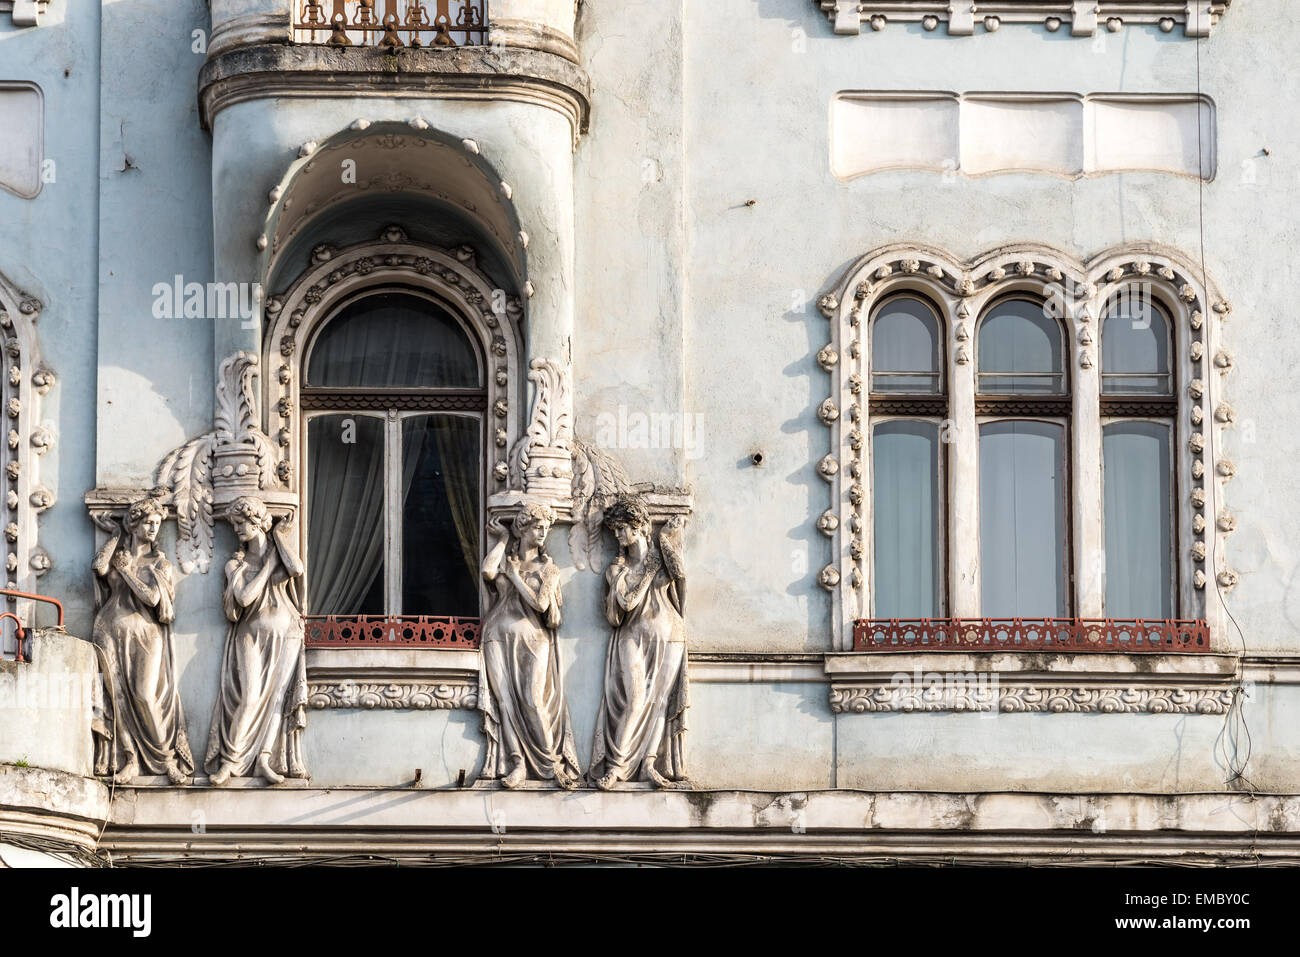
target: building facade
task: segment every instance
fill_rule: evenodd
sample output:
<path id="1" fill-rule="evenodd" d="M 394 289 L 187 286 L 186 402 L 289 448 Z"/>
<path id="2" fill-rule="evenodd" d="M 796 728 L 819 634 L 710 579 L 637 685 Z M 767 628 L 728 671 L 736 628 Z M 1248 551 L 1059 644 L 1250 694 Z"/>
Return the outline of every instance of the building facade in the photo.
<path id="1" fill-rule="evenodd" d="M 0 3 L 0 305 L 6 340 L 7 607 L 0 695 L 0 855 L 6 862 L 393 859 L 420 863 L 545 853 L 572 860 L 765 855 L 796 859 L 1293 862 L 1300 856 L 1300 518 L 1287 487 L 1300 401 L 1284 382 L 1299 347 L 1284 334 L 1299 135 L 1286 120 L 1289 6 L 1281 0 L 955 2 L 848 0 L 212 0 Z"/>

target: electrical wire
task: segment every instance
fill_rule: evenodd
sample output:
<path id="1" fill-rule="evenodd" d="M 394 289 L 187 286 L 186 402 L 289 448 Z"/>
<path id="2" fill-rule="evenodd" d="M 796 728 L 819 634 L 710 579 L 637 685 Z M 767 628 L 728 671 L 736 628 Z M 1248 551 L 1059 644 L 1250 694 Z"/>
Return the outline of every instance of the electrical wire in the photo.
<path id="1" fill-rule="evenodd" d="M 1260 790 L 1245 774 L 1252 753 L 1253 741 L 1245 713 L 1244 661 L 1247 650 L 1244 632 L 1227 603 L 1218 577 L 1216 558 L 1219 538 L 1217 529 L 1210 535 L 1209 568 L 1217 599 L 1238 635 L 1240 651 L 1235 668 L 1231 703 L 1224 717 L 1224 722 L 1215 744 L 1216 753 L 1221 755 L 1229 775 L 1226 784 L 1231 788 L 1256 793 Z M 1201 168 L 1198 180 L 1198 230 L 1202 289 L 1208 294 L 1209 287 L 1205 232 L 1205 169 Z M 1205 153 L 1203 122 L 1201 47 L 1204 37 L 1198 34 L 1195 41 L 1197 101 L 1196 107 L 1197 123 L 1198 164 L 1203 164 Z M 1212 424 L 1206 431 L 1210 462 L 1215 462 L 1215 430 Z M 1206 322 L 1208 331 L 1213 311 L 1206 302 Z M 1213 499 L 1217 506 L 1220 497 L 1216 494 Z M 1211 484 L 1216 479 L 1211 475 Z"/>

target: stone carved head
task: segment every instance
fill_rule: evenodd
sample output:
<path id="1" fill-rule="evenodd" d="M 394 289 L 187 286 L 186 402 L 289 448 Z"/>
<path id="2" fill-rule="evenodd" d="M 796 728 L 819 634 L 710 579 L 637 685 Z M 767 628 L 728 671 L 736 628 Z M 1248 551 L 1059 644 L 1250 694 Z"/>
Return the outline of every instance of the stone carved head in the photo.
<path id="1" fill-rule="evenodd" d="M 138 539 L 142 539 L 152 544 L 156 542 L 158 533 L 167 516 L 168 508 L 164 499 L 156 495 L 149 495 L 131 504 L 128 509 L 125 518 L 125 527 L 129 534 Z"/>
<path id="2" fill-rule="evenodd" d="M 540 551 L 544 550 L 546 537 L 557 518 L 555 510 L 549 506 L 539 503 L 529 503 L 522 506 L 513 519 L 511 526 L 515 540 L 520 546 L 535 546 Z"/>
<path id="3" fill-rule="evenodd" d="M 272 526 L 273 518 L 266 506 L 260 499 L 250 496 L 241 496 L 231 504 L 228 519 L 241 543 L 246 543 L 256 538 L 257 534 L 266 534 Z"/>
<path id="4" fill-rule="evenodd" d="M 651 523 L 651 518 L 648 507 L 640 496 L 629 494 L 621 496 L 605 510 L 603 522 L 618 542 L 621 548 L 625 549 L 637 538 L 648 539 Z"/>

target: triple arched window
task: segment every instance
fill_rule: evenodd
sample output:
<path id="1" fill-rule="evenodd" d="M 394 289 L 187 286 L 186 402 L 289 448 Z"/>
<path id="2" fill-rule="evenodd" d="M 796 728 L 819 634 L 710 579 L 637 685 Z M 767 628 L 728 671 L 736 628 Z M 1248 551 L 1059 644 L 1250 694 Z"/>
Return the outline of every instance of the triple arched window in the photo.
<path id="1" fill-rule="evenodd" d="M 1205 619 L 1210 537 L 1232 524 L 1214 511 L 1217 483 L 1232 471 L 1211 472 L 1208 408 L 1218 408 L 1217 422 L 1231 421 L 1225 405 L 1210 406 L 1207 370 L 1213 370 L 1205 294 L 1189 282 L 1190 271 L 1138 257 L 1086 267 L 1030 259 L 964 268 L 944 258 L 871 258 L 854 269 L 843 293 L 821 300 L 837 336 L 817 357 L 833 378 L 832 396 L 819 409 L 833 436 L 832 453 L 818 465 L 836 501 L 817 524 L 835 542 L 837 558 L 821 572 L 821 582 L 835 597 L 838 648 L 847 648 L 855 621 L 969 619 L 1180 621 Z"/>
<path id="2" fill-rule="evenodd" d="M 969 474 L 977 480 L 981 618 L 1066 618 L 1074 614 L 1071 518 L 1075 496 L 1071 474 L 1072 408 L 1066 334 L 1060 320 L 1043 301 L 1015 294 L 989 304 L 975 327 L 975 397 L 978 467 Z M 871 319 L 870 380 L 874 563 L 871 618 L 937 618 L 946 615 L 945 554 L 949 431 L 955 426 L 948 414 L 939 317 L 934 305 L 917 294 L 900 294 L 880 303 Z M 1173 564 L 1173 388 L 1169 321 L 1158 304 L 1127 299 L 1103 320 L 1100 413 L 1103 475 L 1078 476 L 1078 485 L 1100 486 L 1104 508 L 1101 518 L 1105 547 L 1105 616 L 1115 618 L 1170 619 L 1176 598 Z M 1128 407 L 1134 399 L 1148 400 L 1139 417 Z"/>

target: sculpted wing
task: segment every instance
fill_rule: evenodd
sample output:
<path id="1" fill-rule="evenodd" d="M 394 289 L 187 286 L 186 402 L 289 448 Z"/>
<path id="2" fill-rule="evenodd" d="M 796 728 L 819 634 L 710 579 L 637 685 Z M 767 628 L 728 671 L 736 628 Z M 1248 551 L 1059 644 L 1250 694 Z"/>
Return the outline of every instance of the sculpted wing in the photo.
<path id="1" fill-rule="evenodd" d="M 569 542 L 574 564 L 580 569 L 591 567 L 594 572 L 595 559 L 601 538 L 601 526 L 605 511 L 618 497 L 631 489 L 631 484 L 621 465 L 601 449 L 575 439 L 573 449 L 573 478 L 572 487 L 574 520 L 569 532 Z"/>

